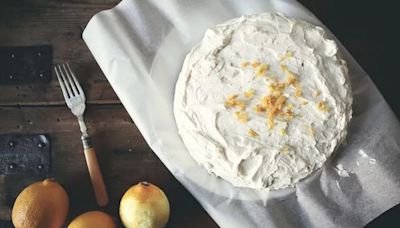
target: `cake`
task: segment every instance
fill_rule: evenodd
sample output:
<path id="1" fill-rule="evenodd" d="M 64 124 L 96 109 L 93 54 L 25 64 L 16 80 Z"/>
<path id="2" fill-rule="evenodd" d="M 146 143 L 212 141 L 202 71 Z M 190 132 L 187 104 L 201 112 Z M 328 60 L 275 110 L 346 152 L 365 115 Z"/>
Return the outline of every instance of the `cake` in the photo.
<path id="1" fill-rule="evenodd" d="M 345 138 L 352 111 L 352 97 L 346 64 L 338 55 L 338 48 L 336 42 L 327 38 L 323 29 L 304 21 L 291 18 L 275 13 L 264 13 L 232 19 L 207 30 L 201 42 L 193 47 L 186 57 L 176 85 L 174 101 L 174 112 L 179 134 L 193 159 L 211 173 L 226 180 L 235 186 L 259 189 L 280 189 L 292 186 L 321 167 Z"/>

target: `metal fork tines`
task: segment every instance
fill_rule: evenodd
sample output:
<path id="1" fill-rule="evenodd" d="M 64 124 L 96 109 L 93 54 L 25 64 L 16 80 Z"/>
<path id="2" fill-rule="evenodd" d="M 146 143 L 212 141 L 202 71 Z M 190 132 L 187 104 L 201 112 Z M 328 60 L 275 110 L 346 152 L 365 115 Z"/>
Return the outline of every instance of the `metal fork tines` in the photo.
<path id="1" fill-rule="evenodd" d="M 94 148 L 91 145 L 91 141 L 86 128 L 83 117 L 83 114 L 85 110 L 85 96 L 83 90 L 70 67 L 68 63 L 66 65 L 62 64 L 55 67 L 55 71 L 60 84 L 61 89 L 67 105 L 71 110 L 73 114 L 77 117 L 82 135 L 81 139 L 83 144 L 85 157 L 88 168 L 89 174 L 91 179 L 95 194 L 96 200 L 99 206 L 104 206 L 108 204 L 108 197 L 102 176 L 99 166 Z"/>
<path id="2" fill-rule="evenodd" d="M 61 89 L 65 99 L 67 105 L 71 110 L 74 115 L 77 116 L 80 128 L 83 136 L 87 136 L 87 129 L 83 119 L 83 114 L 85 110 L 85 96 L 83 90 L 70 67 L 68 63 L 66 64 L 61 64 L 55 67 L 55 71 L 60 84 Z"/>

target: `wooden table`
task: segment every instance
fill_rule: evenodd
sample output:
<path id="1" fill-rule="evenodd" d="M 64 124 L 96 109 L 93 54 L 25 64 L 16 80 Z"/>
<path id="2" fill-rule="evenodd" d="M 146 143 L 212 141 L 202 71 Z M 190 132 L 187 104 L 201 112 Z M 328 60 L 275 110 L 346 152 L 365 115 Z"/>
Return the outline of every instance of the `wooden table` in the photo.
<path id="1" fill-rule="evenodd" d="M 121 196 L 130 186 L 140 181 L 145 180 L 159 185 L 169 197 L 172 213 L 168 227 L 218 227 L 185 188 L 172 176 L 147 145 L 110 86 L 81 38 L 81 34 L 86 24 L 93 15 L 101 10 L 115 6 L 120 0 L 40 0 L 22 1 L 2 0 L 0 4 L 0 46 L 16 46 L 46 44 L 52 44 L 54 51 L 54 64 L 70 62 L 85 90 L 87 97 L 87 111 L 85 115 L 89 130 L 93 137 L 111 201 L 105 211 L 118 218 L 118 207 Z M 49 84 L 41 85 L 32 84 L 8 86 L 0 86 L 0 133 L 45 133 L 50 136 L 52 143 L 52 175 L 64 186 L 70 197 L 70 206 L 69 220 L 83 212 L 97 209 L 88 175 L 81 144 L 78 123 L 65 105 L 56 79 Z M 385 37 L 375 36 L 363 23 L 372 22 L 366 19 L 369 11 L 365 12 L 356 11 L 357 5 L 346 2 L 346 8 L 341 1 L 300 0 L 308 7 L 338 36 L 349 50 L 374 79 L 398 115 L 399 103 L 389 99 L 399 94 L 394 85 L 384 81 L 391 78 L 388 53 L 384 41 Z M 9 220 L 9 211 L 17 194 L 27 185 L 44 177 L 14 176 L 0 176 L 0 220 Z M 367 8 L 372 12 L 374 7 Z"/>

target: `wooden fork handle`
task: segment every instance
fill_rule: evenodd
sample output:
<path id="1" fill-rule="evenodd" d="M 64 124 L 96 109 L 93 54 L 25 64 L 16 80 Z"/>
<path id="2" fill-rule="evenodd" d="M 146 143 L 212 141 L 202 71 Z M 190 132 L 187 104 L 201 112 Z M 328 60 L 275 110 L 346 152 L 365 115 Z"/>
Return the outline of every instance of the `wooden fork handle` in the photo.
<path id="1" fill-rule="evenodd" d="M 94 191 L 96 200 L 98 205 L 102 207 L 106 206 L 107 205 L 109 201 L 106 189 L 104 182 L 98 162 L 94 148 L 91 146 L 90 137 L 86 137 L 82 136 L 82 140 L 84 147 L 84 152 L 87 165 L 90 177 Z"/>

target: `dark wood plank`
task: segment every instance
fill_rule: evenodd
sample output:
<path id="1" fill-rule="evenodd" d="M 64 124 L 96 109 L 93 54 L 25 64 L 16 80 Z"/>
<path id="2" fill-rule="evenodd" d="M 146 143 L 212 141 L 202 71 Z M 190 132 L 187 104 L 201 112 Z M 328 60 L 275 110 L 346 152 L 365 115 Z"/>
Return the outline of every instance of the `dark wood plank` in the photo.
<path id="1" fill-rule="evenodd" d="M 52 44 L 54 52 L 54 63 L 62 63 L 70 61 L 76 71 L 76 73 L 86 90 L 89 105 L 90 104 L 114 104 L 120 102 L 98 66 L 90 52 L 81 38 L 81 34 L 89 19 L 96 13 L 104 9 L 113 8 L 120 0 L 111 0 L 95 1 L 0 1 L 0 46 L 17 46 L 47 44 Z M 64 102 L 59 89 L 58 84 L 53 74 L 53 80 L 50 84 L 44 85 L 0 86 L 0 94 L 7 94 L 0 96 L 0 105 L 40 105 L 61 104 Z"/>
<path id="2" fill-rule="evenodd" d="M 29 105 L 29 106 L 36 105 L 61 105 L 65 104 L 56 76 L 54 74 L 52 81 L 48 84 L 38 84 L 16 85 L 7 86 L 5 85 L 0 85 L 0 106 L 4 106 Z M 87 104 L 119 104 L 121 103 L 98 66 L 94 63 L 84 64 L 72 62 L 71 65 L 77 77 L 85 91 L 85 93 L 87 100 Z"/>
<path id="3" fill-rule="evenodd" d="M 398 14 L 396 4 L 381 4 L 375 1 L 355 0 L 351 1 L 337 0 L 298 0 L 317 16 L 335 35 L 369 75 L 385 98 L 399 119 L 400 117 L 400 102 L 398 102 L 399 95 L 397 69 L 398 50 L 394 51 L 397 40 L 397 36 L 392 34 L 398 26 L 396 18 Z"/>
<path id="4" fill-rule="evenodd" d="M 94 106 L 89 106 L 86 115 L 89 130 L 93 137 L 110 198 L 110 205 L 104 210 L 118 219 L 118 208 L 120 199 L 125 191 L 132 185 L 140 181 L 146 180 L 160 186 L 166 193 L 170 200 L 171 206 L 171 220 L 168 227 L 217 227 L 191 195 L 169 172 L 147 145 L 122 106 L 118 105 Z M 71 204 L 69 220 L 85 211 L 98 209 L 95 202 L 83 154 L 78 123 L 67 107 L 0 107 L 0 118 L 3 122 L 0 126 L 0 133 L 48 133 L 52 142 L 52 153 L 53 159 L 52 174 L 65 188 L 69 195 Z M 44 177 L 34 177 L 8 176 L 0 178 L 0 205 L 6 205 L 10 209 L 17 194 L 26 186 L 32 182 Z"/>

